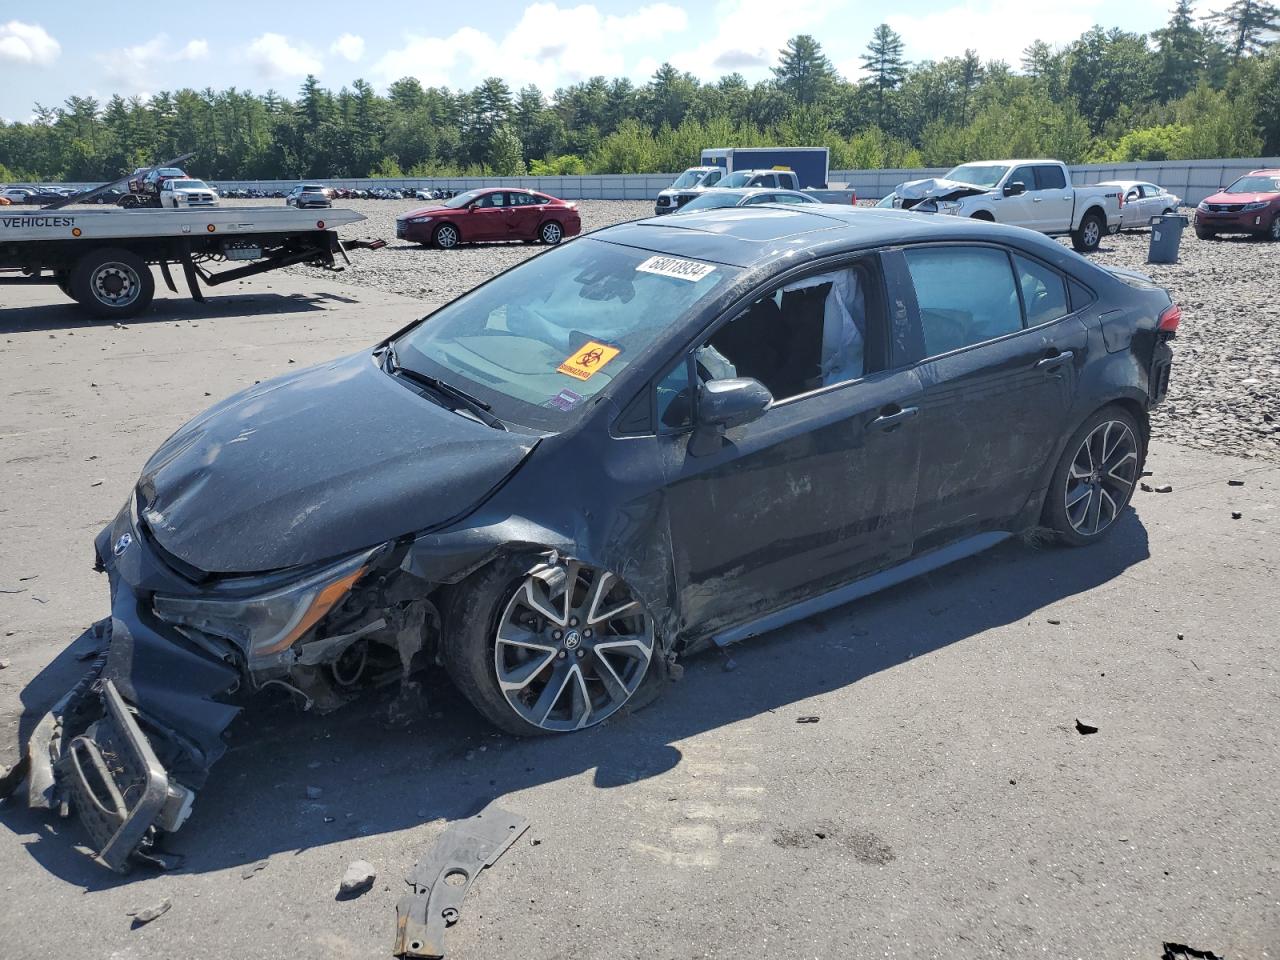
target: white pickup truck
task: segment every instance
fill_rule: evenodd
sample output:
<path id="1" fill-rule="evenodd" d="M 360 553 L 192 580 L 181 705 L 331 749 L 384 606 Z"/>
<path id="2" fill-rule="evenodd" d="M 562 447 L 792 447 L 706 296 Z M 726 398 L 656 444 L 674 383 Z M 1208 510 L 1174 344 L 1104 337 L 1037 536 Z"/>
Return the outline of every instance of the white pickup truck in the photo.
<path id="1" fill-rule="evenodd" d="M 1082 252 L 1095 252 L 1105 234 L 1120 230 L 1122 197 L 1116 186 L 1073 186 L 1066 166 L 1058 161 L 1039 159 L 1017 159 L 966 163 L 954 168 L 942 177 L 902 183 L 878 205 L 967 217 L 1020 226 L 1053 236 L 1070 235 L 1075 250 Z"/>

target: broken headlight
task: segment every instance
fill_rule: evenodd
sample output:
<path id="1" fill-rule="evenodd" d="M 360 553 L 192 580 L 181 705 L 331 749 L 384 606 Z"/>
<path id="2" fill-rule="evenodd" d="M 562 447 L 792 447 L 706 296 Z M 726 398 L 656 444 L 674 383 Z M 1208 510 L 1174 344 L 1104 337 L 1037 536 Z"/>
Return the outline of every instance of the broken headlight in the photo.
<path id="1" fill-rule="evenodd" d="M 251 664 L 282 654 L 321 620 L 351 589 L 367 568 L 378 547 L 333 565 L 288 585 L 260 595 L 220 598 L 204 596 L 188 597 L 156 595 L 153 602 L 154 613 L 161 619 L 175 626 L 188 628 L 232 641 L 243 651 Z"/>
<path id="2" fill-rule="evenodd" d="M 937 212 L 941 214 L 954 216 L 959 214 L 961 209 L 961 203 L 953 201 L 939 201 L 937 204 Z"/>

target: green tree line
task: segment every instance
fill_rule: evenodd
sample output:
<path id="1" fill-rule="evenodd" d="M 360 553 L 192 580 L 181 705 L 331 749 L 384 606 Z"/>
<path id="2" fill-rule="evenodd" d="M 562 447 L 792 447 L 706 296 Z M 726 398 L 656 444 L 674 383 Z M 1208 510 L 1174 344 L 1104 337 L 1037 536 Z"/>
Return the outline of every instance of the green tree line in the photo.
<path id="1" fill-rule="evenodd" d="M 530 85 L 515 91 L 495 77 L 468 91 L 424 87 L 414 78 L 399 79 L 382 95 L 363 79 L 333 93 L 309 75 L 293 99 L 269 91 L 184 89 L 141 98 L 71 96 L 61 107 L 36 106 L 31 121 L 0 124 L 0 180 L 100 181 L 167 157 L 195 150 L 192 171 L 211 179 L 238 179 L 662 172 L 683 169 L 709 146 L 827 145 L 834 169 L 935 166 L 1007 156 L 1052 156 L 1070 163 L 1250 156 L 1280 154 L 1280 10 L 1264 0 L 1239 0 L 1203 20 L 1194 17 L 1191 0 L 1177 0 L 1166 26 L 1147 35 L 1095 26 L 1067 45 L 1032 42 L 1018 64 L 981 60 L 974 51 L 936 61 L 907 63 L 901 38 L 886 24 L 876 28 L 862 58 L 862 76 L 854 81 L 840 75 L 811 35 L 789 39 L 770 78 L 753 84 L 735 72 L 707 84 L 664 63 L 644 86 L 599 76 L 549 93 Z"/>

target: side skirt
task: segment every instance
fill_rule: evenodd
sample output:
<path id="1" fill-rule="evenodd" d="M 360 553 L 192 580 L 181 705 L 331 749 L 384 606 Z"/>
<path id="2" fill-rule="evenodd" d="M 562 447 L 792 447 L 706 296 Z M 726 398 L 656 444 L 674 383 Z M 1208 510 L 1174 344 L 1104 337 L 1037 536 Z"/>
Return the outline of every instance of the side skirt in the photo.
<path id="1" fill-rule="evenodd" d="M 974 535 L 815 597 L 802 601 L 753 621 L 727 629 L 713 637 L 714 645 L 722 647 L 763 634 L 864 597 L 985 550 L 1009 538 L 1009 532 L 997 531 Z"/>

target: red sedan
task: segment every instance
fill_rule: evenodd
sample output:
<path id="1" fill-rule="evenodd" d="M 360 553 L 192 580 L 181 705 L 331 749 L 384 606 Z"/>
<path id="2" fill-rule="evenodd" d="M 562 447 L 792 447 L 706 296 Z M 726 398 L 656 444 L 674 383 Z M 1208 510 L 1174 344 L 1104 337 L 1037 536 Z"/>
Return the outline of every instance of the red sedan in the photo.
<path id="1" fill-rule="evenodd" d="M 440 249 L 451 249 L 462 243 L 515 240 L 538 241 L 552 245 L 580 233 L 581 223 L 576 205 L 535 191 L 487 188 L 467 192 L 437 204 L 412 211 L 396 219 L 396 237 L 425 245 L 433 244 Z"/>

